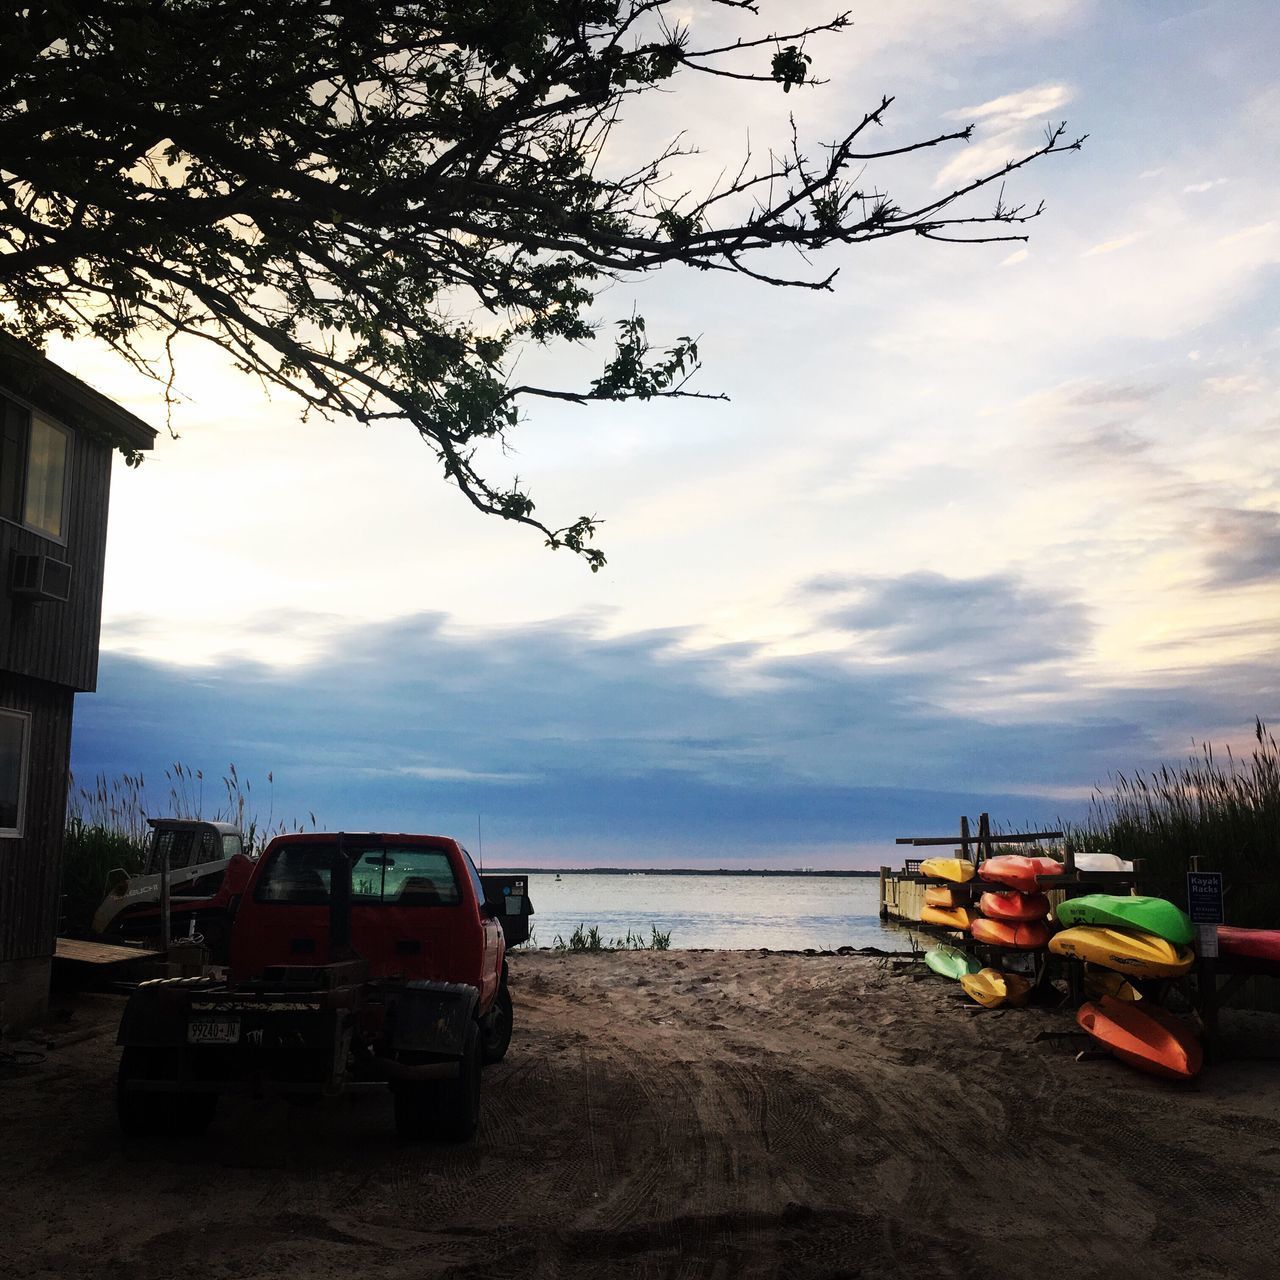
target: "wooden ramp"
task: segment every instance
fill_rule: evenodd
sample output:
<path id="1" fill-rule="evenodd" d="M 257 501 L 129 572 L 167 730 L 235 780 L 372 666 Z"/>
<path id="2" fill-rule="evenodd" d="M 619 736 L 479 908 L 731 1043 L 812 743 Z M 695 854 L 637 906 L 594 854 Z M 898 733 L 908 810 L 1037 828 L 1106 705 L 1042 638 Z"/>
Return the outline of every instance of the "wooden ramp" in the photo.
<path id="1" fill-rule="evenodd" d="M 64 962 L 102 966 L 157 959 L 157 953 L 148 949 L 111 944 L 90 940 L 74 939 L 60 936 L 56 939 L 55 960 Z"/>

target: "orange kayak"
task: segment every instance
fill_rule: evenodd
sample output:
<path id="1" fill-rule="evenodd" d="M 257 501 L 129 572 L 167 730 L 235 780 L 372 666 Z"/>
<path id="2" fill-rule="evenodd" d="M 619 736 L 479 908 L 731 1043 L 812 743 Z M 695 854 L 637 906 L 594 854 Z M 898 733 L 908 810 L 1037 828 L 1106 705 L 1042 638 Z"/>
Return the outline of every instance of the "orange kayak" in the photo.
<path id="1" fill-rule="evenodd" d="M 1135 1004 L 1104 995 L 1097 1003 L 1085 1003 L 1078 1011 L 1077 1020 L 1082 1029 L 1123 1061 L 1152 1074 L 1180 1080 L 1190 1079 L 1200 1072 L 1203 1060 L 1202 1049 L 1191 1027 L 1168 1011 L 1147 1001 Z"/>
<path id="2" fill-rule="evenodd" d="M 925 889 L 924 900 L 924 906 L 946 909 L 952 909 L 968 905 L 970 900 L 969 893 L 967 889 L 944 886 L 931 886 Z"/>
<path id="3" fill-rule="evenodd" d="M 1050 902 L 1045 893 L 986 892 L 981 895 L 979 906 L 983 914 L 989 918 L 1014 922 L 1024 922 L 1042 920 L 1049 914 Z"/>
<path id="4" fill-rule="evenodd" d="M 1017 891 L 1030 894 L 1039 891 L 1037 875 L 1061 875 L 1065 869 L 1062 863 L 1052 858 L 1041 856 L 1001 855 L 986 860 L 979 866 L 978 876 L 985 881 L 1000 884 Z"/>
<path id="5" fill-rule="evenodd" d="M 964 932 L 968 930 L 973 920 L 973 913 L 966 908 L 943 909 L 926 905 L 922 908 L 921 917 L 922 923 L 949 928 Z"/>
<path id="6" fill-rule="evenodd" d="M 1017 922 L 979 918 L 972 922 L 971 931 L 974 940 L 992 945 L 1025 950 L 1042 950 L 1049 942 L 1049 929 L 1042 921 Z"/>

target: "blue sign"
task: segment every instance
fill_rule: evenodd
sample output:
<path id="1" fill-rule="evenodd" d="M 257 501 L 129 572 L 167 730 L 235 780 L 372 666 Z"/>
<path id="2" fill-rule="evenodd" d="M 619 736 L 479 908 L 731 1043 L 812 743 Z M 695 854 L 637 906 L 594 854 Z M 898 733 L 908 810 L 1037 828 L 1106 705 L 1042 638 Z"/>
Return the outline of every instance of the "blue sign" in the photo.
<path id="1" fill-rule="evenodd" d="M 1223 904 L 1223 878 L 1221 872 L 1194 872 L 1187 872 L 1187 887 L 1188 913 L 1193 924 L 1221 925 L 1224 921 Z"/>

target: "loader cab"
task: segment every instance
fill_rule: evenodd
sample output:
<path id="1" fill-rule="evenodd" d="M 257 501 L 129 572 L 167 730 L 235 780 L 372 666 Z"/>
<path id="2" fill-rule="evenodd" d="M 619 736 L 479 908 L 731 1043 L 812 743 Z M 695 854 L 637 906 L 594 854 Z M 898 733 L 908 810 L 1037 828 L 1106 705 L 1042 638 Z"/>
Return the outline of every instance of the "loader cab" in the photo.
<path id="1" fill-rule="evenodd" d="M 166 853 L 171 874 L 176 871 L 226 860 L 244 853 L 243 836 L 234 824 L 176 819 L 149 819 L 153 837 L 147 853 L 143 874 L 159 874 Z"/>

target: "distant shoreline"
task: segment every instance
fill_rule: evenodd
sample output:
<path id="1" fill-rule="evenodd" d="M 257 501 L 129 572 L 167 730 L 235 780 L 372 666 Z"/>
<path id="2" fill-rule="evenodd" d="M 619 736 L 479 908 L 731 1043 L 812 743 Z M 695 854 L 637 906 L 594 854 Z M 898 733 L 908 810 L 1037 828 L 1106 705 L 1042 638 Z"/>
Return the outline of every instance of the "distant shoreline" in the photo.
<path id="1" fill-rule="evenodd" d="M 879 870 L 797 869 L 706 868 L 671 868 L 603 867 L 578 868 L 550 867 L 485 867 L 482 873 L 486 875 L 607 875 L 724 876 L 831 878 L 855 878 L 878 877 Z"/>

